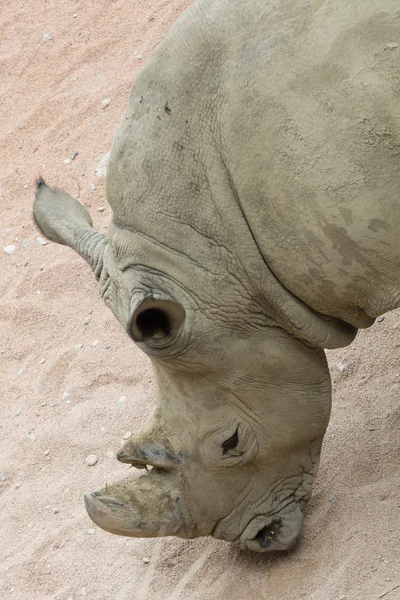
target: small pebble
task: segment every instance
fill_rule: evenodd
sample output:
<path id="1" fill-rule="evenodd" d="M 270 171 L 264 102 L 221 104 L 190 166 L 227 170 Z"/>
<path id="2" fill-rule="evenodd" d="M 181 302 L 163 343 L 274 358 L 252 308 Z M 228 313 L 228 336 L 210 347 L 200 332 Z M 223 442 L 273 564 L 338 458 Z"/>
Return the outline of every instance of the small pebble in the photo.
<path id="1" fill-rule="evenodd" d="M 27 434 L 28 439 L 33 442 L 36 441 L 36 435 L 32 432 L 31 432 Z"/>
<path id="2" fill-rule="evenodd" d="M 0 482 L 2 482 L 6 480 L 6 478 L 1 472 L 0 474 Z"/>
<path id="3" fill-rule="evenodd" d="M 21 130 L 25 129 L 25 124 L 24 123 L 20 123 L 19 126 L 19 127 Z"/>
<path id="4" fill-rule="evenodd" d="M 11 587 L 9 590 L 9 592 L 10 594 L 14 592 L 15 591 L 15 587 Z"/>
<path id="5" fill-rule="evenodd" d="M 335 499 L 335 495 L 330 495 L 329 498 L 329 502 L 333 502 Z"/>
<path id="6" fill-rule="evenodd" d="M 102 107 L 105 108 L 110 105 L 111 100 L 110 98 L 106 98 L 102 100 Z"/>
<path id="7" fill-rule="evenodd" d="M 39 271 L 44 271 L 44 266 L 40 266 L 39 269 Z"/>
<path id="8" fill-rule="evenodd" d="M 100 343 L 99 340 L 94 340 L 91 345 L 93 347 L 95 347 Z"/>
<path id="9" fill-rule="evenodd" d="M 47 402 L 42 402 L 41 405 L 42 407 L 47 405 Z"/>
<path id="10" fill-rule="evenodd" d="M 93 528 L 89 528 L 86 533 L 89 535 L 94 535 L 96 532 L 97 531 Z"/>
<path id="11" fill-rule="evenodd" d="M 75 346 L 75 350 L 78 350 L 82 348 L 83 346 L 83 344 L 76 344 Z"/>
<path id="12" fill-rule="evenodd" d="M 108 451 L 106 455 L 108 457 L 106 458 L 113 459 L 114 457 L 115 456 L 113 451 Z"/>
<path id="13" fill-rule="evenodd" d="M 74 13 L 73 16 L 73 18 L 77 18 L 78 14 L 79 13 Z"/>
<path id="14" fill-rule="evenodd" d="M 84 321 L 84 325 L 88 325 L 90 323 L 91 319 L 90 317 L 85 317 Z"/>
<path id="15" fill-rule="evenodd" d="M 143 56 L 139 54 L 139 55 L 136 56 L 137 61 L 138 60 L 142 60 Z"/>
<path id="16" fill-rule="evenodd" d="M 111 346 L 107 345 L 106 346 L 105 348 L 107 349 L 111 349 Z"/>
<path id="17" fill-rule="evenodd" d="M 65 391 L 62 396 L 62 399 L 65 400 L 71 395 L 66 391 Z"/>
<path id="18" fill-rule="evenodd" d="M 71 156 L 71 161 L 72 161 L 77 157 L 79 153 L 78 152 L 74 152 Z"/>
<path id="19" fill-rule="evenodd" d="M 52 403 L 51 402 L 50 407 L 55 407 L 56 405 L 56 403 Z"/>
<path id="20" fill-rule="evenodd" d="M 99 212 L 104 212 L 105 208 L 106 207 L 98 207 L 97 210 Z"/>
<path id="21" fill-rule="evenodd" d="M 385 317 L 383 316 L 379 316 L 376 318 L 376 322 L 380 323 L 380 322 L 384 321 Z"/>
<path id="22" fill-rule="evenodd" d="M 59 512 L 59 508 L 53 508 L 53 514 L 58 514 Z"/>
<path id="23" fill-rule="evenodd" d="M 145 564 L 149 564 L 150 562 L 150 558 L 146 557 L 144 557 L 143 556 L 142 561 Z"/>
<path id="24" fill-rule="evenodd" d="M 14 411 L 13 416 L 14 418 L 20 415 L 21 413 L 21 412 L 20 408 L 18 408 Z"/>
<path id="25" fill-rule="evenodd" d="M 48 245 L 48 241 L 41 237 L 37 237 L 36 240 L 36 241 L 39 245 L 44 246 Z"/>
<path id="26" fill-rule="evenodd" d="M 65 159 L 63 161 L 64 164 L 69 164 L 71 163 L 71 159 L 69 158 Z"/>
<path id="27" fill-rule="evenodd" d="M 345 362 L 341 362 L 336 365 L 336 369 L 340 372 L 345 372 L 347 368 L 347 363 Z"/>
<path id="28" fill-rule="evenodd" d="M 93 183 L 91 183 L 89 187 L 90 187 L 90 190 L 95 191 L 97 188 L 95 184 Z"/>
<path id="29" fill-rule="evenodd" d="M 23 240 L 22 243 L 22 247 L 25 248 L 29 245 L 30 241 L 29 243 L 29 240 Z"/>
<path id="30" fill-rule="evenodd" d="M 98 461 L 97 455 L 91 454 L 87 456 L 85 460 L 86 460 L 86 464 L 89 466 L 94 466 Z"/>
<path id="31" fill-rule="evenodd" d="M 19 370 L 17 374 L 19 376 L 23 373 L 23 369 L 22 368 L 20 369 Z"/>
<path id="32" fill-rule="evenodd" d="M 26 183 L 24 186 L 24 189 L 28 189 L 28 185 Z"/>
<path id="33" fill-rule="evenodd" d="M 40 295 L 40 290 L 36 290 L 36 294 Z"/>
<path id="34" fill-rule="evenodd" d="M 12 255 L 16 250 L 16 246 L 14 245 L 8 245 L 4 248 L 4 252 L 8 255 Z"/>
<path id="35" fill-rule="evenodd" d="M 49 33 L 45 33 L 43 37 L 43 40 L 48 41 L 52 40 L 52 35 Z"/>
<path id="36" fill-rule="evenodd" d="M 40 360 L 40 364 L 44 364 L 46 360 L 47 359 L 43 358 Z"/>
<path id="37" fill-rule="evenodd" d="M 48 456 L 49 454 L 49 450 L 46 450 L 44 453 L 45 456 Z"/>
<path id="38" fill-rule="evenodd" d="M 118 401 L 119 406 L 120 405 L 124 405 L 127 401 L 128 400 L 127 396 L 121 396 Z"/>
<path id="39" fill-rule="evenodd" d="M 132 435 L 132 432 L 126 432 L 123 436 L 123 440 L 129 440 Z"/>

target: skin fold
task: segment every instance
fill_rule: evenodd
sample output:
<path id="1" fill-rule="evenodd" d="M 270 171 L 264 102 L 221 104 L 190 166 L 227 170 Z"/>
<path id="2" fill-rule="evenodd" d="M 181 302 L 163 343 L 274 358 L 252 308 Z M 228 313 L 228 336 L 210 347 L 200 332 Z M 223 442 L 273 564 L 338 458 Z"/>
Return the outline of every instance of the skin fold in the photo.
<path id="1" fill-rule="evenodd" d="M 33 210 L 36 223 L 47 238 L 75 249 L 91 266 L 99 283 L 101 295 L 134 342 L 151 358 L 157 385 L 157 409 L 148 428 L 130 437 L 117 458 L 144 471 L 142 476 L 85 495 L 87 509 L 95 524 L 119 535 L 143 537 L 174 535 L 187 538 L 210 535 L 256 551 L 291 549 L 300 533 L 304 507 L 310 497 L 331 405 L 330 377 L 323 349 L 349 345 L 360 328 L 369 327 L 380 313 L 399 307 L 400 153 L 400 7 L 397 0 L 316 1 L 294 0 L 199 0 L 182 15 L 135 80 L 126 111 L 114 139 L 106 181 L 106 195 L 114 214 L 106 237 L 95 231 L 88 213 L 76 199 L 39 181 Z"/>

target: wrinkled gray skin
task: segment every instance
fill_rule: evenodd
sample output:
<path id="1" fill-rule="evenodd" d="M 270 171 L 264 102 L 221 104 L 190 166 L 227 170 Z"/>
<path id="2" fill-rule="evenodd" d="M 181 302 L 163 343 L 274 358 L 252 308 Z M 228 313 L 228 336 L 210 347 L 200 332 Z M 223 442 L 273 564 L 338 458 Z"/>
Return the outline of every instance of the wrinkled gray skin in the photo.
<path id="1" fill-rule="evenodd" d="M 35 220 L 46 237 L 75 249 L 93 266 L 104 300 L 131 337 L 152 360 L 157 384 L 157 411 L 148 429 L 130 438 L 117 457 L 140 468 L 153 464 L 154 469 L 133 481 L 126 481 L 85 497 L 90 517 L 105 530 L 128 536 L 213 536 L 259 551 L 291 548 L 296 540 L 319 460 L 321 444 L 330 414 L 330 381 L 323 348 L 337 348 L 351 343 L 358 329 L 370 326 L 376 316 L 400 305 L 400 0 L 199 0 L 182 16 L 137 77 L 113 145 L 105 190 L 114 215 L 106 238 L 93 230 L 89 214 L 76 200 L 39 182 L 34 208 Z"/>

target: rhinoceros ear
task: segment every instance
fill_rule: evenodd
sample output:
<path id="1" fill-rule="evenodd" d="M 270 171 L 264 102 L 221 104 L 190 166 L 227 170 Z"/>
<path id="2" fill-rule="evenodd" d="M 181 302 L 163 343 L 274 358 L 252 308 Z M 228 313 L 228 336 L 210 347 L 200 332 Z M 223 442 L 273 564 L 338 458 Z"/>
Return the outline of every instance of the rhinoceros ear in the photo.
<path id="1" fill-rule="evenodd" d="M 131 322 L 131 336 L 137 342 L 148 342 L 153 345 L 160 346 L 164 346 L 168 345 L 174 341 L 179 333 L 185 319 L 185 311 L 181 304 L 171 300 L 157 299 L 151 297 L 143 300 L 137 307 L 134 312 Z"/>
<path id="2" fill-rule="evenodd" d="M 34 220 L 43 234 L 52 241 L 69 246 L 81 255 L 91 266 L 98 278 L 102 270 L 104 248 L 107 244 L 106 237 L 92 229 L 92 221 L 88 212 L 78 201 L 65 192 L 48 187 L 40 178 L 37 182 L 37 189 L 33 207 Z"/>

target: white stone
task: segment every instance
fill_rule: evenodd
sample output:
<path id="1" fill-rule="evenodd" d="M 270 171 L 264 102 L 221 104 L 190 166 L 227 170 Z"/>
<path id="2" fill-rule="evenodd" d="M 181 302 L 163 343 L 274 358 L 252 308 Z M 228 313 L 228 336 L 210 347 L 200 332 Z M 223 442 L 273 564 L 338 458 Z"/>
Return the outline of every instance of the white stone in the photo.
<path id="1" fill-rule="evenodd" d="M 132 432 L 128 431 L 130 432 L 126 432 L 123 436 L 123 440 L 129 440 L 131 438 L 132 434 Z"/>
<path id="2" fill-rule="evenodd" d="M 37 237 L 36 240 L 36 241 L 39 245 L 44 246 L 48 245 L 48 241 L 41 237 Z"/>
<path id="3" fill-rule="evenodd" d="M 92 191 L 95 191 L 97 189 L 95 184 L 93 183 L 91 183 L 90 186 L 89 186 Z"/>
<path id="4" fill-rule="evenodd" d="M 52 40 L 52 37 L 50 33 L 45 33 L 43 37 L 43 40 L 48 41 Z"/>
<path id="5" fill-rule="evenodd" d="M 142 560 L 144 564 L 149 564 L 150 562 L 150 558 L 148 557 L 143 557 Z"/>
<path id="6" fill-rule="evenodd" d="M 65 164 L 69 164 L 71 163 L 71 159 L 69 158 L 66 159 L 62 162 Z"/>
<path id="7" fill-rule="evenodd" d="M 105 208 L 106 207 L 98 207 L 97 210 L 99 212 L 104 212 Z"/>
<path id="8" fill-rule="evenodd" d="M 98 165 L 96 168 L 95 173 L 97 177 L 101 177 L 105 178 L 106 176 L 108 165 L 109 164 L 110 152 L 109 152 L 103 156 L 100 160 Z"/>
<path id="9" fill-rule="evenodd" d="M 124 405 L 127 401 L 128 400 L 127 396 L 121 396 L 118 401 L 119 406 L 120 405 Z"/>
<path id="10" fill-rule="evenodd" d="M 110 105 L 111 100 L 110 98 L 106 98 L 102 100 L 102 107 L 105 108 Z"/>
<path id="11" fill-rule="evenodd" d="M 99 340 L 94 340 L 91 345 L 93 347 L 95 347 L 100 344 Z"/>
<path id="12" fill-rule="evenodd" d="M 94 466 L 98 461 L 97 455 L 91 454 L 86 457 L 86 464 L 89 466 Z"/>
<path id="13" fill-rule="evenodd" d="M 4 248 L 4 252 L 8 255 L 12 255 L 16 250 L 16 246 L 14 245 L 8 245 Z"/>

